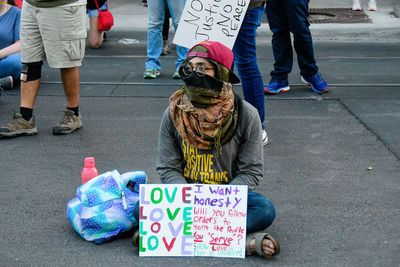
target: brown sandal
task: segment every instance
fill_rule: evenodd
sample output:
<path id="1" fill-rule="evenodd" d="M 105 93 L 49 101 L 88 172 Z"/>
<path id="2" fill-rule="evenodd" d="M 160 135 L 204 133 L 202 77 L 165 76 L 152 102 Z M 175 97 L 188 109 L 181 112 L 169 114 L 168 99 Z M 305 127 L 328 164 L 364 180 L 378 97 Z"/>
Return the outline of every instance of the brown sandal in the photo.
<path id="1" fill-rule="evenodd" d="M 136 230 L 132 237 L 132 245 L 136 247 L 139 247 L 139 230 Z"/>
<path id="2" fill-rule="evenodd" d="M 246 240 L 246 253 L 250 255 L 257 255 L 268 259 L 275 255 L 278 255 L 280 252 L 280 248 L 279 244 L 270 234 L 266 233 L 259 232 L 255 232 L 255 233 L 248 234 Z M 265 255 L 263 251 L 262 250 L 262 243 L 264 239 L 270 240 L 274 245 L 275 253 L 269 256 L 270 255 Z M 254 238 L 255 240 L 255 251 L 251 251 L 250 247 L 250 243 Z"/>

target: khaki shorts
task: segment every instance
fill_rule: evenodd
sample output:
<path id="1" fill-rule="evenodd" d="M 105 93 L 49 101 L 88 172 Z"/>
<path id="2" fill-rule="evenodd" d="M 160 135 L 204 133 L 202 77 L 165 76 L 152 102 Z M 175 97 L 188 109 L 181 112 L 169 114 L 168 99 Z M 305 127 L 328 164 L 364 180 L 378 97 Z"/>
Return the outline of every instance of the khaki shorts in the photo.
<path id="1" fill-rule="evenodd" d="M 68 68 L 80 66 L 85 52 L 86 34 L 86 5 L 70 6 L 66 5 L 48 8 L 40 8 L 30 5 L 27 1 L 23 1 L 21 18 L 20 37 L 22 62 L 27 63 L 43 61 L 47 58 L 47 62 L 51 68 Z"/>

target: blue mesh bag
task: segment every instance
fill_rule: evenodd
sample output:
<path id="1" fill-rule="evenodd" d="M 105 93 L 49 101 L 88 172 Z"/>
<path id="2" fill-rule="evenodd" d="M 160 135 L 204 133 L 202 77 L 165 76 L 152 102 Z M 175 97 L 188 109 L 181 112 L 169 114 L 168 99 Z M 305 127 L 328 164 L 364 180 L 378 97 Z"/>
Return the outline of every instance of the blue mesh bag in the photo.
<path id="1" fill-rule="evenodd" d="M 147 178 L 145 172 L 141 171 L 130 172 L 120 175 L 117 170 L 113 170 L 100 175 L 90 180 L 81 186 L 77 188 L 77 197 L 68 202 L 67 207 L 66 215 L 75 230 L 87 241 L 94 241 L 97 245 L 109 240 L 113 237 L 119 234 L 130 230 L 139 224 L 133 216 L 134 205 L 139 201 L 139 184 L 146 184 Z"/>

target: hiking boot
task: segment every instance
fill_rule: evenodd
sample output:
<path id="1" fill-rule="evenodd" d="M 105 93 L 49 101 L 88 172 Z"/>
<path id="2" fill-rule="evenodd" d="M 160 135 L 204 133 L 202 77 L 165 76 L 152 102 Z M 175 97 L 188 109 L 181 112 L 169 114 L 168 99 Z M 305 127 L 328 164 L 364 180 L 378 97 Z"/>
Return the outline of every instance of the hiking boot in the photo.
<path id="1" fill-rule="evenodd" d="M 178 70 L 176 70 L 173 75 L 172 78 L 175 79 L 181 79 L 180 75 Z"/>
<path id="2" fill-rule="evenodd" d="M 269 142 L 268 136 L 266 131 L 264 130 L 262 130 L 263 144 L 264 146 L 268 144 Z"/>
<path id="3" fill-rule="evenodd" d="M 25 135 L 36 135 L 37 133 L 37 128 L 35 124 L 35 119 L 32 115 L 32 118 L 28 121 L 27 121 L 21 117 L 23 116 L 19 113 L 14 113 L 11 120 L 7 125 L 0 127 L 0 136 L 5 137 L 15 137 Z"/>
<path id="4" fill-rule="evenodd" d="M 377 9 L 376 1 L 372 0 L 370 0 L 368 4 L 368 10 L 371 11 L 376 11 Z"/>
<path id="5" fill-rule="evenodd" d="M 170 47 L 171 45 L 169 40 L 163 40 L 163 46 L 161 54 L 161 56 L 168 55 L 170 52 Z"/>
<path id="6" fill-rule="evenodd" d="M 0 87 L 5 90 L 10 89 L 13 87 L 13 80 L 12 76 L 6 76 L 8 77 L 1 78 L 0 81 Z"/>
<path id="7" fill-rule="evenodd" d="M 81 128 L 82 126 L 82 118 L 80 113 L 77 117 L 74 112 L 70 110 L 66 110 L 64 115 L 60 122 L 54 127 L 53 128 L 53 134 L 56 135 L 62 135 L 71 133 L 76 130 Z"/>
<path id="8" fill-rule="evenodd" d="M 353 0 L 352 10 L 355 11 L 361 11 L 362 9 L 360 3 L 360 1 L 358 0 Z"/>
<path id="9" fill-rule="evenodd" d="M 143 76 L 144 79 L 155 79 L 156 77 L 160 75 L 160 71 L 158 71 L 154 69 L 146 69 Z"/>
<path id="10" fill-rule="evenodd" d="M 289 90 L 290 90 L 290 86 L 286 83 L 278 82 L 274 81 L 270 81 L 268 85 L 265 87 L 264 88 L 264 93 L 275 94 L 277 94 L 282 91 L 285 92 Z"/>
<path id="11" fill-rule="evenodd" d="M 308 77 L 301 76 L 301 80 L 305 83 L 311 86 L 313 91 L 317 93 L 323 93 L 328 91 L 328 84 L 325 82 L 320 73 L 315 74 L 315 75 Z"/>

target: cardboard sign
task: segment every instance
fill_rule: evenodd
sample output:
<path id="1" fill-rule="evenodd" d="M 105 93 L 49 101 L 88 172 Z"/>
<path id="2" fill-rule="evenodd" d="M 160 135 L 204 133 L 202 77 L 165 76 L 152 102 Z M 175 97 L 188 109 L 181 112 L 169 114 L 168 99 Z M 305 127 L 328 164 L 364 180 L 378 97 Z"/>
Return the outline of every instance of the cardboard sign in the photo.
<path id="1" fill-rule="evenodd" d="M 247 206 L 247 186 L 194 184 L 180 185 L 159 185 L 145 184 L 140 186 L 139 256 L 205 256 L 222 257 L 245 258 L 245 251 Z"/>
<path id="2" fill-rule="evenodd" d="M 190 48 L 196 44 L 203 41 L 217 41 L 232 49 L 248 7 L 250 0 L 187 0 L 179 22 L 179 25 L 173 41 L 175 44 Z"/>

